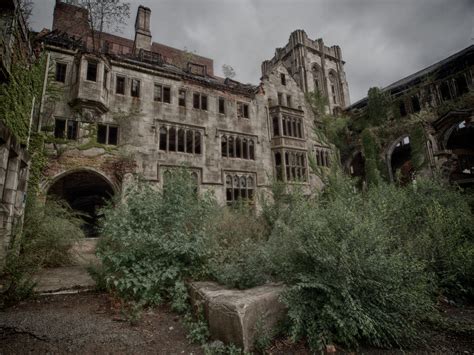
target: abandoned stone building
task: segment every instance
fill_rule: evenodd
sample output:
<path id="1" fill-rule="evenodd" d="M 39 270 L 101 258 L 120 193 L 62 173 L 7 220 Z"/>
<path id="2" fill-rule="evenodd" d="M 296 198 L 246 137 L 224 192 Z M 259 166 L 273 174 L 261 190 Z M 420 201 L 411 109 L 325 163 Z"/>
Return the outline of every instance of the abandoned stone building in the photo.
<path id="1" fill-rule="evenodd" d="M 26 148 L 27 141 L 17 136 L 14 131 L 5 124 L 5 118 L 0 116 L 0 190 L 1 194 L 0 223 L 0 269 L 3 264 L 7 249 L 10 244 L 14 226 L 22 220 L 28 175 L 28 166 L 30 158 Z M 20 61 L 28 62 L 32 56 L 31 46 L 29 40 L 28 31 L 17 0 L 7 0 L 0 3 L 0 84 L 7 84 L 11 79 L 13 67 Z"/>
<path id="2" fill-rule="evenodd" d="M 321 39 L 313 41 L 301 30 L 293 31 L 285 48 L 277 48 L 274 58 L 262 63 L 262 77 L 259 85 L 246 84 L 214 75 L 213 60 L 153 42 L 150 31 L 151 11 L 140 5 L 136 16 L 134 41 L 105 33 L 94 38 L 90 34 L 86 10 L 62 1 L 56 1 L 52 31 L 43 30 L 37 38 L 47 54 L 52 72 L 49 77 L 60 91 L 59 97 L 46 99 L 37 128 L 48 134 L 47 147 L 50 156 L 42 189 L 48 195 L 57 195 L 66 199 L 73 208 L 88 213 L 92 218 L 105 199 L 124 189 L 134 176 L 139 176 L 161 187 L 167 169 L 184 165 L 190 170 L 201 192 L 212 191 L 223 205 L 243 198 L 258 206 L 258 197 L 270 188 L 273 178 L 304 186 L 320 186 L 323 182 L 308 168 L 309 155 L 317 156 L 317 162 L 326 167 L 329 163 L 329 147 L 316 140 L 314 113 L 305 100 L 305 93 L 316 88 L 329 94 L 331 111 L 341 110 L 350 102 L 341 51 L 338 46 L 326 47 Z"/>
<path id="3" fill-rule="evenodd" d="M 390 97 L 393 104 L 391 117 L 392 135 L 387 128 L 379 138 L 382 147 L 380 159 L 385 161 L 388 180 L 394 181 L 398 174 L 412 174 L 412 135 L 411 128 L 415 125 L 422 125 L 424 135 L 423 156 L 424 161 L 422 173 L 433 176 L 438 173 L 448 181 L 465 187 L 474 185 L 474 80 L 474 44 L 430 66 L 392 84 L 382 90 Z M 344 162 L 347 170 L 353 176 L 364 177 L 364 156 L 361 148 L 358 144 Z M 352 116 L 354 123 L 362 117 L 367 107 L 368 99 L 366 98 L 351 105 L 347 110 Z"/>

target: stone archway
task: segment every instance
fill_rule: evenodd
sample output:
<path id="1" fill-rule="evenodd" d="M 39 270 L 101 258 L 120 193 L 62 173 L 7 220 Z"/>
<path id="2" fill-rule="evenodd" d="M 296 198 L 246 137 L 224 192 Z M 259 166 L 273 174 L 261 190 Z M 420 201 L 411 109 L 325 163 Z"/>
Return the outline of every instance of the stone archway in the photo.
<path id="1" fill-rule="evenodd" d="M 60 198 L 64 200 L 69 204 L 71 208 L 79 213 L 84 222 L 82 227 L 87 237 L 98 237 L 98 224 L 100 217 L 100 210 L 115 193 L 114 185 L 103 175 L 93 170 L 83 169 L 78 170 L 69 171 L 58 176 L 53 180 L 47 189 L 47 198 Z"/>
<path id="2" fill-rule="evenodd" d="M 449 173 L 449 180 L 465 186 L 474 186 L 474 123 L 471 119 L 467 119 L 456 124 L 446 131 L 444 139 L 444 147 L 450 154 L 450 158 L 453 162 L 451 171 Z"/>
<path id="3" fill-rule="evenodd" d="M 396 180 L 397 174 L 399 172 L 402 184 L 412 180 L 413 167 L 411 161 L 412 157 L 411 154 L 411 150 L 410 137 L 407 135 L 403 135 L 396 140 L 392 143 L 387 151 L 386 158 L 387 166 L 389 174 L 390 179 L 392 182 Z"/>

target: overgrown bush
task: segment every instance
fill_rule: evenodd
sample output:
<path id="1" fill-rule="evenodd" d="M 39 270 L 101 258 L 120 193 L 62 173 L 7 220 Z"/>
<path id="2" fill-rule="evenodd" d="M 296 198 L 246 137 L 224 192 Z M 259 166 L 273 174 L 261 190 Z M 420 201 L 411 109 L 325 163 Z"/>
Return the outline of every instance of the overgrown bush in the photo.
<path id="1" fill-rule="evenodd" d="M 211 253 L 208 263 L 208 268 L 210 276 L 220 283 L 230 287 L 243 289 L 252 287 L 264 283 L 267 279 L 264 266 L 264 259 L 265 245 L 268 234 L 268 228 L 266 222 L 262 217 L 258 216 L 247 205 L 242 205 L 234 208 L 224 209 L 220 209 L 209 221 L 210 225 L 208 231 L 210 238 L 210 246 Z"/>
<path id="2" fill-rule="evenodd" d="M 31 197 L 28 201 L 22 230 L 16 231 L 16 235 L 8 251 L 5 267 L 0 276 L 1 283 L 0 294 L 0 307 L 8 306 L 31 295 L 34 285 L 33 276 L 41 267 L 68 265 L 73 259 L 72 248 L 73 244 L 85 236 L 80 227 L 81 221 L 69 207 L 59 201 L 50 201 L 43 203 Z"/>
<path id="3" fill-rule="evenodd" d="M 268 253 L 271 257 L 273 272 L 284 280 L 289 287 L 284 296 L 292 323 L 292 336 L 306 336 L 312 348 L 316 349 L 329 342 L 355 347 L 362 342 L 378 346 L 405 346 L 417 340 L 419 328 L 423 321 L 434 312 L 435 290 L 440 287 L 446 292 L 472 294 L 473 266 L 473 252 L 472 215 L 465 197 L 458 192 L 437 183 L 420 181 L 415 185 L 400 187 L 381 183 L 368 189 L 365 193 L 356 192 L 348 180 L 340 176 L 330 179 L 325 192 L 313 200 L 295 197 L 293 205 L 276 223 L 269 240 Z"/>
<path id="4" fill-rule="evenodd" d="M 207 272 L 204 266 L 209 253 L 207 236 L 205 232 L 208 216 L 214 209 L 214 201 L 211 196 L 197 194 L 191 178 L 183 168 L 168 173 L 163 191 L 154 190 L 151 186 L 145 183 L 137 183 L 126 192 L 122 202 L 117 201 L 104 210 L 103 237 L 98 247 L 98 254 L 102 261 L 106 277 L 107 286 L 124 299 L 146 302 L 148 304 L 158 304 L 164 301 L 170 301 L 174 310 L 183 311 L 187 308 L 187 294 L 184 281 L 189 278 L 199 278 Z"/>

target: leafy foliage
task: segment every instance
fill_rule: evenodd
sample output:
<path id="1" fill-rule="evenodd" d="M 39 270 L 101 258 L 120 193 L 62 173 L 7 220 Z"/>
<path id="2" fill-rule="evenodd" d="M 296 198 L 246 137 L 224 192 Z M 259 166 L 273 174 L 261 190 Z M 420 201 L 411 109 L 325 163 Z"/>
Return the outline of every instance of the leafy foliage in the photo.
<path id="1" fill-rule="evenodd" d="M 205 273 L 204 261 L 209 254 L 205 229 L 208 214 L 213 210 L 213 200 L 208 196 L 201 197 L 197 193 L 189 175 L 184 169 L 171 172 L 167 177 L 167 182 L 163 191 L 156 191 L 144 183 L 139 183 L 131 187 L 126 193 L 122 203 L 117 202 L 104 210 L 105 220 L 103 227 L 103 237 L 98 247 L 98 253 L 103 263 L 107 285 L 125 299 L 129 300 L 144 301 L 149 304 L 158 304 L 169 300 L 176 311 L 184 311 L 187 306 L 187 296 L 184 281 L 188 278 L 198 278 Z"/>
<path id="2" fill-rule="evenodd" d="M 372 185 L 377 185 L 380 181 L 380 174 L 378 168 L 378 145 L 376 139 L 373 134 L 369 129 L 365 129 L 361 135 L 361 139 L 364 157 L 365 157 L 365 173 L 367 184 Z"/>

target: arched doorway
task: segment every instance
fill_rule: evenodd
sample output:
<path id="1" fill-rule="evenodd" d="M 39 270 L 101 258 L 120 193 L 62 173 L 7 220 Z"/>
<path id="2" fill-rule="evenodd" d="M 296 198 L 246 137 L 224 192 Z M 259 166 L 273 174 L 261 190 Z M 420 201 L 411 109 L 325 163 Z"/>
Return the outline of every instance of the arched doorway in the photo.
<path id="1" fill-rule="evenodd" d="M 456 124 L 446 132 L 444 147 L 452 153 L 452 159 L 454 160 L 453 169 L 451 172 L 449 177 L 451 182 L 455 182 L 464 185 L 474 185 L 474 123 L 468 119 Z"/>
<path id="2" fill-rule="evenodd" d="M 399 180 L 400 183 L 405 184 L 411 181 L 413 178 L 414 169 L 411 161 L 412 157 L 412 151 L 410 142 L 410 138 L 407 134 L 393 143 L 388 151 L 387 156 L 387 160 L 390 178 L 393 181 Z"/>
<path id="3" fill-rule="evenodd" d="M 71 208 L 79 213 L 84 222 L 82 227 L 87 237 L 99 237 L 99 228 L 100 210 L 114 194 L 114 189 L 111 183 L 103 176 L 95 171 L 87 170 L 79 170 L 77 171 L 67 172 L 59 177 L 52 183 L 47 192 L 48 198 L 54 197 L 63 199 L 69 204 Z"/>
<path id="4" fill-rule="evenodd" d="M 348 169 L 351 177 L 357 179 L 357 186 L 358 188 L 362 188 L 364 184 L 365 178 L 365 159 L 360 151 L 354 154 L 349 164 L 349 168 Z"/>

